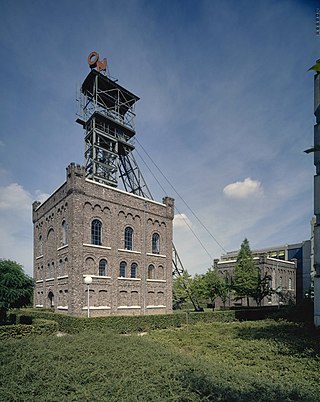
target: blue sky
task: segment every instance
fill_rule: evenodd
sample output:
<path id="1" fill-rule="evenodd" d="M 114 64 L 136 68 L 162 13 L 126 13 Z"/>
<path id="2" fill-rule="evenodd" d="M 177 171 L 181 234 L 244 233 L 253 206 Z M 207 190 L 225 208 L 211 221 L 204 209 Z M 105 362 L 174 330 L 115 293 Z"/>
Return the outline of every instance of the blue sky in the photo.
<path id="1" fill-rule="evenodd" d="M 86 57 L 94 49 L 107 58 L 110 72 L 121 84 L 140 97 L 136 110 L 137 138 L 175 188 L 226 251 L 237 249 L 246 236 L 253 248 L 298 242 L 310 238 L 310 220 L 313 214 L 313 159 L 302 151 L 313 144 L 313 74 L 306 71 L 319 57 L 320 36 L 316 38 L 314 8 L 320 6 L 320 1 L 276 0 L 149 0 L 37 1 L 1 0 L 0 50 L 3 57 L 0 67 L 0 79 L 2 99 L 0 114 L 0 257 L 18 260 L 30 275 L 32 271 L 32 236 L 31 203 L 37 199 L 42 200 L 65 181 L 65 168 L 70 162 L 83 163 L 83 134 L 81 126 L 75 123 L 76 105 L 76 90 L 89 71 Z M 176 199 L 177 211 L 175 222 L 174 241 L 186 269 L 192 274 L 205 272 L 223 252 L 153 166 L 154 172 L 168 194 Z M 137 143 L 137 159 L 155 199 L 160 200 L 165 195 L 138 155 L 151 164 Z M 185 217 L 210 254 L 202 248 L 183 220 L 181 214 Z"/>

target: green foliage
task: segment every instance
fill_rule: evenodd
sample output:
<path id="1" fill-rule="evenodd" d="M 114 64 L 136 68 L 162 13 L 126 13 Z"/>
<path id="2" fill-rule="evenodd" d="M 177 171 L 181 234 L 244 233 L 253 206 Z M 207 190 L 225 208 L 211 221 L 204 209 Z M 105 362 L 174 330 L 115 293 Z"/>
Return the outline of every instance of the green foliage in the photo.
<path id="1" fill-rule="evenodd" d="M 315 374 L 320 368 L 319 332 L 310 331 L 297 324 L 269 320 L 255 323 L 200 323 L 179 328 L 154 331 L 144 336 L 124 336 L 108 330 L 90 330 L 61 338 L 51 335 L 30 336 L 19 339 L 5 339 L 0 342 L 1 365 L 0 376 L 6 380 L 0 383 L 0 400 L 32 402 L 75 401 L 157 401 L 177 401 L 272 402 L 291 402 L 295 401 L 314 402 L 319 400 L 320 386 Z"/>
<path id="2" fill-rule="evenodd" d="M 186 323 L 186 317 L 185 313 L 177 314 L 140 316 L 122 316 L 100 317 L 89 318 L 76 317 L 33 309 L 25 309 L 23 313 L 31 315 L 34 318 L 42 318 L 57 321 L 60 331 L 71 334 L 75 334 L 87 330 L 98 330 L 96 331 L 112 330 L 119 334 L 123 334 L 139 332 L 145 332 L 156 329 L 163 329 L 173 327 L 180 327 Z M 235 311 L 218 311 L 216 312 L 192 312 L 188 313 L 188 323 L 192 323 L 202 322 L 231 321 L 235 319 Z"/>
<path id="3" fill-rule="evenodd" d="M 203 275 L 195 277 L 196 287 L 198 294 L 207 300 L 214 304 L 216 300 L 219 296 L 225 305 L 229 290 L 225 278 L 221 275 L 217 269 L 212 267 Z"/>
<path id="4" fill-rule="evenodd" d="M 192 279 L 191 274 L 190 276 L 186 270 L 182 273 L 182 274 L 173 278 L 173 305 L 175 309 L 180 308 L 182 304 L 186 303 L 190 298 L 191 290 Z"/>
<path id="5" fill-rule="evenodd" d="M 6 325 L 0 326 L 0 340 L 4 339 L 15 338 L 21 338 L 25 336 L 36 334 L 38 335 L 47 334 L 52 334 L 58 332 L 58 323 L 54 321 L 39 319 L 34 321 L 32 325 L 19 324 L 13 325 Z"/>
<path id="6" fill-rule="evenodd" d="M 31 303 L 33 292 L 34 283 L 32 278 L 25 274 L 21 265 L 13 261 L 1 259 L 0 262 L 0 321 L 5 319 L 7 311 L 11 308 L 17 308 L 25 306 Z"/>
<path id="7" fill-rule="evenodd" d="M 248 303 L 249 306 L 249 297 L 254 295 L 254 293 L 258 286 L 258 269 L 254 262 L 252 253 L 250 249 L 249 243 L 247 239 L 243 240 L 237 259 L 234 272 L 233 285 L 237 298 L 247 297 Z"/>

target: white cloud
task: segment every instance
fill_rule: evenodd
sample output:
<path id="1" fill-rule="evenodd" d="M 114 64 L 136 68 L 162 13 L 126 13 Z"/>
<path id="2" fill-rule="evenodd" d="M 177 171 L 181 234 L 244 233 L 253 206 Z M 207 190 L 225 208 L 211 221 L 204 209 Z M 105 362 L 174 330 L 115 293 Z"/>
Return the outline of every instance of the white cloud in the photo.
<path id="1" fill-rule="evenodd" d="M 4 210 L 25 209 L 29 209 L 32 202 L 32 199 L 30 194 L 28 191 L 24 190 L 22 186 L 16 183 L 12 183 L 4 187 L 0 187 L 0 209 Z"/>
<path id="2" fill-rule="evenodd" d="M 0 258 L 10 259 L 22 264 L 26 272 L 32 276 L 32 204 L 35 199 L 43 202 L 49 195 L 37 190 L 34 195 L 17 183 L 12 183 L 8 185 L 0 187 Z"/>
<path id="3" fill-rule="evenodd" d="M 235 182 L 228 185 L 224 187 L 223 191 L 224 195 L 228 198 L 241 199 L 245 199 L 252 196 L 259 197 L 263 195 L 263 189 L 260 181 L 256 180 L 252 180 L 252 179 L 248 177 L 242 181 Z"/>
<path id="4" fill-rule="evenodd" d="M 50 196 L 50 194 L 41 192 L 40 190 L 36 190 L 35 194 L 36 196 L 35 200 L 36 200 L 42 203 L 47 200 Z"/>
<path id="5" fill-rule="evenodd" d="M 183 214 L 176 214 L 174 217 L 174 219 L 173 224 L 175 229 L 182 228 L 188 228 L 192 226 L 192 224 L 190 220 L 186 215 L 182 213 Z"/>

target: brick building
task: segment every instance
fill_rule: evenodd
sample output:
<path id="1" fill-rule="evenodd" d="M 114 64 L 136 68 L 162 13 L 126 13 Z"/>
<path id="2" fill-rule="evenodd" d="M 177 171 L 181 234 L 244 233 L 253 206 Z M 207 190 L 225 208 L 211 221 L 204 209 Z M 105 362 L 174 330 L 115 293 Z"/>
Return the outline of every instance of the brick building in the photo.
<path id="1" fill-rule="evenodd" d="M 88 287 L 84 282 L 85 276 L 91 276 L 93 280 L 89 288 L 91 316 L 98 316 L 122 314 L 149 314 L 170 313 L 172 309 L 172 222 L 174 214 L 174 200 L 168 197 L 164 198 L 162 204 L 85 178 L 85 168 L 71 163 L 67 168 L 67 180 L 43 205 L 36 201 L 33 205 L 34 243 L 34 278 L 36 282 L 34 307 L 53 308 L 57 311 L 79 316 L 87 313 L 87 295 Z"/>
<path id="2" fill-rule="evenodd" d="M 253 251 L 253 259 L 263 278 L 266 275 L 270 275 L 271 280 L 269 284 L 270 288 L 277 291 L 271 295 L 263 299 L 261 305 L 264 306 L 277 305 L 284 302 L 286 303 L 290 300 L 294 302 L 296 299 L 296 261 L 287 261 L 283 259 L 270 257 L 267 253 L 262 253 L 258 254 Z M 226 279 L 230 282 L 233 278 L 237 254 L 236 252 L 231 252 L 222 256 L 220 260 L 215 260 L 214 265 Z M 246 306 L 247 304 L 246 298 L 235 300 L 232 294 L 230 294 L 227 301 L 226 306 L 229 307 L 242 305 Z M 220 308 L 223 304 L 221 300 L 217 300 L 216 306 Z M 251 306 L 257 305 L 251 297 L 249 300 Z M 280 298 L 280 292 L 282 296 Z"/>
<path id="3" fill-rule="evenodd" d="M 57 311 L 79 316 L 87 314 L 93 316 L 171 313 L 172 309 L 172 225 L 174 214 L 174 199 L 165 196 L 162 203 L 153 200 L 133 155 L 135 130 L 135 103 L 140 99 L 108 76 L 106 59 L 100 62 L 98 52 L 89 53 L 88 63 L 91 70 L 83 82 L 79 96 L 80 109 L 77 120 L 84 130 L 85 152 L 85 166 L 70 164 L 67 168 L 66 182 L 42 204 L 33 202 L 34 246 L 34 278 L 36 282 L 34 305 L 39 308 L 52 308 Z M 122 179 L 123 189 L 118 188 L 119 180 Z"/>

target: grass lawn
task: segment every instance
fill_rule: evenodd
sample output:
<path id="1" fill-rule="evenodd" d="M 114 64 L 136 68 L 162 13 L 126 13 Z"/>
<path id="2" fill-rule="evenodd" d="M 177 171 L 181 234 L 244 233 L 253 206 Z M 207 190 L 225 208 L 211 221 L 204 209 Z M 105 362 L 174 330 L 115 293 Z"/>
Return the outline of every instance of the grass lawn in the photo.
<path id="1" fill-rule="evenodd" d="M 268 320 L 256 322 L 199 324 L 181 328 L 153 331 L 143 336 L 134 335 L 125 336 L 106 331 L 85 331 L 79 334 L 62 336 L 31 336 L 20 339 L 3 340 L 0 345 L 1 366 L 0 371 L 0 401 L 174 401 L 304 401 L 320 401 L 320 383 L 317 378 L 320 367 L 320 332 L 291 323 Z"/>

